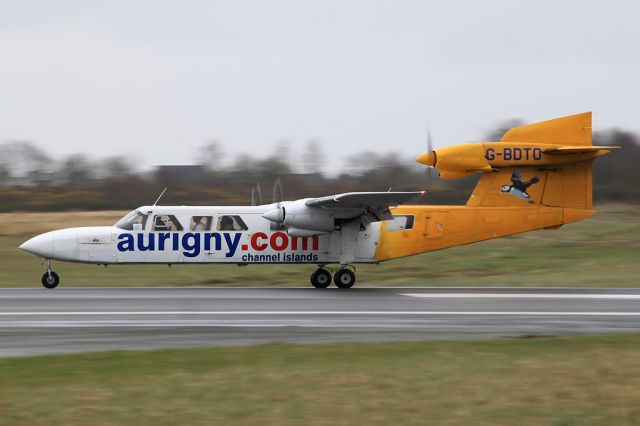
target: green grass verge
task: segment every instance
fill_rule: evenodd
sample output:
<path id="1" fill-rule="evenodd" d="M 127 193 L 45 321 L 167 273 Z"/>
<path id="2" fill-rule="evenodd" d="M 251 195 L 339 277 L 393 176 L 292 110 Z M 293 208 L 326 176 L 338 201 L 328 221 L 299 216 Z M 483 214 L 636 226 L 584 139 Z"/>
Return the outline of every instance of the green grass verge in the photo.
<path id="1" fill-rule="evenodd" d="M 493 341 L 306 345 L 274 344 L 248 347 L 169 350 L 146 352 L 118 352 L 0 359 L 0 423 L 7 425 L 63 424 L 130 424 L 141 425 L 206 424 L 308 424 L 390 424 L 489 425 L 504 424 L 539 425 L 640 424 L 640 335 L 550 338 Z"/>
<path id="2" fill-rule="evenodd" d="M 640 285 L 640 263 L 637 258 L 640 251 L 640 215 L 637 210 L 626 208 L 617 209 L 609 208 L 593 218 L 555 230 L 533 232 L 391 261 L 378 265 L 358 265 L 358 286 L 369 285 L 552 286 L 632 287 Z M 310 265 L 250 265 L 242 268 L 232 265 L 175 265 L 171 268 L 159 265 L 101 267 L 55 262 L 55 270 L 60 274 L 63 286 L 217 286 L 268 286 L 273 285 L 306 286 L 314 267 Z M 0 287 L 38 287 L 43 270 L 38 259 L 16 248 L 30 236 L 0 236 Z"/>

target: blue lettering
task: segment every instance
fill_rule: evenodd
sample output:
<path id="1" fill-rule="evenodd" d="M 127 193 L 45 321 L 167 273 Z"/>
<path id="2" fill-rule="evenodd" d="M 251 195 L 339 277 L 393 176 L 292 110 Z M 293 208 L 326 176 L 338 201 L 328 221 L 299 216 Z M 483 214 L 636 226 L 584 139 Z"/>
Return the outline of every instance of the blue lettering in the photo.
<path id="1" fill-rule="evenodd" d="M 504 148 L 503 150 L 504 156 L 504 160 L 511 160 L 512 158 L 512 152 L 511 148 Z"/>
<path id="2" fill-rule="evenodd" d="M 165 242 L 166 240 L 171 238 L 171 234 L 167 232 L 163 232 L 158 234 L 158 250 L 162 251 L 165 250 Z"/>
<path id="3" fill-rule="evenodd" d="M 490 161 L 495 159 L 495 153 L 493 148 L 487 148 L 485 152 L 485 159 Z"/>
<path id="4" fill-rule="evenodd" d="M 208 251 L 211 250 L 211 240 L 214 239 L 215 241 L 215 250 L 217 251 L 221 250 L 221 237 L 219 233 L 208 233 L 204 235 L 204 249 Z"/>
<path id="5" fill-rule="evenodd" d="M 232 241 L 229 233 L 225 233 L 223 234 L 229 250 L 225 255 L 228 259 L 228 257 L 232 257 L 235 253 L 240 242 L 241 237 L 241 233 L 237 232 L 239 233 L 234 233 L 234 238 Z"/>
<path id="6" fill-rule="evenodd" d="M 542 158 L 542 149 L 538 148 L 533 148 L 533 156 L 534 160 L 541 160 Z"/>
<path id="7" fill-rule="evenodd" d="M 513 159 L 516 160 L 521 160 L 522 158 L 522 152 L 520 148 L 513 148 Z"/>
<path id="8" fill-rule="evenodd" d="M 525 156 L 525 160 L 529 160 L 529 153 L 531 149 L 532 148 L 523 148 L 523 149 Z"/>
<path id="9" fill-rule="evenodd" d="M 129 251 L 134 251 L 134 239 L 132 234 L 120 234 L 117 239 L 122 240 L 118 242 L 117 247 L 118 251 L 122 252 Z"/>
<path id="10" fill-rule="evenodd" d="M 137 236 L 137 246 L 139 251 L 154 251 L 155 249 L 155 234 L 151 233 L 145 235 L 148 235 L 148 245 L 144 246 L 144 237 L 145 233 L 138 233 Z"/>
<path id="11" fill-rule="evenodd" d="M 160 251 L 169 250 L 173 249 L 175 251 L 182 249 L 184 256 L 191 258 L 199 256 L 203 245 L 205 250 L 211 250 L 222 251 L 223 238 L 227 249 L 225 256 L 228 258 L 233 257 L 239 248 L 242 237 L 242 233 L 238 232 L 228 233 L 207 233 L 187 232 L 183 234 L 176 232 L 171 233 L 167 232 L 147 233 L 141 232 L 139 233 L 123 233 L 118 236 L 117 250 L 121 252 L 131 252 L 138 251 L 142 252 L 159 250 Z M 171 246 L 170 248 L 167 241 L 171 241 Z M 305 249 L 305 243 L 302 248 Z"/>
<path id="12" fill-rule="evenodd" d="M 183 235 L 182 240 L 182 246 L 184 250 L 183 253 L 186 257 L 197 257 L 200 253 L 200 233 L 194 233 L 188 232 Z"/>

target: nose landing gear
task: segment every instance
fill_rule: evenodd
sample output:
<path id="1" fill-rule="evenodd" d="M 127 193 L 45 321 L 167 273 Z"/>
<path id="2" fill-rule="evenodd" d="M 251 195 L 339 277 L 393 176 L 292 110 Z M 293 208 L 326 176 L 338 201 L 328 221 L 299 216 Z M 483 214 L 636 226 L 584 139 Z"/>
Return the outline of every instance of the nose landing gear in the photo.
<path id="1" fill-rule="evenodd" d="M 43 275 L 41 280 L 42 284 L 45 288 L 52 289 L 57 287 L 60 281 L 58 274 L 51 270 L 51 263 L 50 259 L 47 259 L 47 271 Z"/>

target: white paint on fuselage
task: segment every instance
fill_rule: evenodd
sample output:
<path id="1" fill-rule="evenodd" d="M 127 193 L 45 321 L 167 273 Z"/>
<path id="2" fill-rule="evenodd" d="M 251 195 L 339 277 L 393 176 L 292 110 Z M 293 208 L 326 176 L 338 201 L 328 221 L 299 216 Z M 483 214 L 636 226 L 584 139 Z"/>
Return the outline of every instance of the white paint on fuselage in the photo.
<path id="1" fill-rule="evenodd" d="M 341 234 L 337 232 L 310 237 L 291 237 L 283 230 L 270 230 L 271 222 L 261 215 L 275 208 L 276 204 L 257 206 L 144 206 L 136 210 L 148 216 L 143 230 L 125 230 L 115 226 L 85 227 L 61 229 L 36 236 L 23 244 L 22 249 L 38 256 L 50 259 L 84 263 L 104 264 L 149 263 L 171 264 L 176 263 L 308 263 L 320 264 L 340 262 Z M 374 262 L 376 248 L 380 232 L 380 222 L 372 223 L 363 223 L 364 229 L 359 232 L 355 242 L 355 263 Z M 183 227 L 182 231 L 152 231 L 154 215 L 174 215 Z M 236 215 L 241 217 L 249 229 L 244 231 L 231 231 L 217 230 L 218 218 L 223 215 Z M 189 229 L 192 216 L 212 216 L 211 231 L 193 231 Z"/>

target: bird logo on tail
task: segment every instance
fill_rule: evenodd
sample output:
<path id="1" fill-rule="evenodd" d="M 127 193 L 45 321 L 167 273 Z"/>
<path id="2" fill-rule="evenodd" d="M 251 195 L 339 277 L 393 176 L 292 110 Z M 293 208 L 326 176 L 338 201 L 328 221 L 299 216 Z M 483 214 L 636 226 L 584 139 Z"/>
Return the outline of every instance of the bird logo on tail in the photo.
<path id="1" fill-rule="evenodd" d="M 503 185 L 500 189 L 501 192 L 506 193 L 526 201 L 530 204 L 534 204 L 534 201 L 527 192 L 528 187 L 540 181 L 540 179 L 536 176 L 527 181 L 523 181 L 523 179 L 519 169 L 515 169 L 512 174 L 511 179 L 512 185 Z"/>

